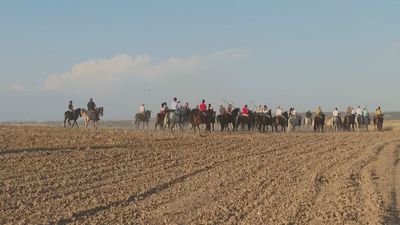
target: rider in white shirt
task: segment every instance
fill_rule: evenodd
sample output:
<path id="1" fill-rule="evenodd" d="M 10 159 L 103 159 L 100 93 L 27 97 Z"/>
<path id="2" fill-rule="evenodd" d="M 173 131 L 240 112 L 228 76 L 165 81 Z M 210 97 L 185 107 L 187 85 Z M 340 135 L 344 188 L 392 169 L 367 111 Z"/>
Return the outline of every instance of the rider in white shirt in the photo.
<path id="1" fill-rule="evenodd" d="M 268 108 L 265 104 L 262 110 L 262 113 L 266 114 L 267 112 L 268 114 Z"/>
<path id="2" fill-rule="evenodd" d="M 261 103 L 256 109 L 256 113 L 263 113 L 263 109 Z"/>
<path id="3" fill-rule="evenodd" d="M 178 108 L 177 109 L 178 105 L 177 98 L 175 98 L 177 97 L 173 98 L 173 100 L 170 105 L 170 109 L 173 110 L 177 110 Z"/>
<path id="4" fill-rule="evenodd" d="M 335 108 L 335 109 L 332 113 L 333 117 L 338 117 L 339 116 L 339 112 L 337 108 Z"/>
<path id="5" fill-rule="evenodd" d="M 282 108 L 279 106 L 278 107 L 276 110 L 276 116 L 282 116 L 283 112 Z"/>
<path id="6" fill-rule="evenodd" d="M 139 113 L 145 114 L 143 113 L 145 113 L 145 105 L 143 104 L 141 104 L 139 108 Z"/>

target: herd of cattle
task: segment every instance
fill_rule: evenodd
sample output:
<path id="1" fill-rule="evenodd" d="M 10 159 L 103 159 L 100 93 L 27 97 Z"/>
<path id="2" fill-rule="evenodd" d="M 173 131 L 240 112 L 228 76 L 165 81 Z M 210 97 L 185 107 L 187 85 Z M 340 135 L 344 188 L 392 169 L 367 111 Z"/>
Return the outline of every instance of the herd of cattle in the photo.
<path id="1" fill-rule="evenodd" d="M 172 131 L 176 130 L 181 131 L 191 126 L 194 131 L 200 130 L 200 125 L 204 123 L 206 132 L 214 131 L 214 125 L 219 124 L 221 131 L 227 130 L 244 131 L 258 130 L 260 132 L 289 132 L 299 130 L 302 128 L 312 129 L 316 132 L 324 132 L 325 130 L 338 131 L 356 131 L 367 130 L 371 123 L 380 131 L 382 131 L 383 125 L 383 117 L 364 117 L 353 114 L 347 114 L 342 117 L 327 117 L 323 114 L 319 115 L 306 114 L 303 119 L 300 115 L 290 117 L 288 112 L 284 112 L 282 116 L 272 116 L 271 111 L 267 113 L 257 113 L 252 111 L 246 116 L 242 115 L 239 108 L 235 108 L 231 113 L 225 113 L 217 116 L 215 111 L 209 110 L 202 112 L 197 109 L 188 110 L 179 112 L 171 111 L 163 113 L 158 113 L 156 117 L 155 130 L 159 127 L 164 130 L 168 129 Z M 135 117 L 135 125 L 139 128 L 140 123 L 147 124 L 147 127 L 150 119 L 150 111 L 146 111 L 144 114 L 138 113 Z"/>

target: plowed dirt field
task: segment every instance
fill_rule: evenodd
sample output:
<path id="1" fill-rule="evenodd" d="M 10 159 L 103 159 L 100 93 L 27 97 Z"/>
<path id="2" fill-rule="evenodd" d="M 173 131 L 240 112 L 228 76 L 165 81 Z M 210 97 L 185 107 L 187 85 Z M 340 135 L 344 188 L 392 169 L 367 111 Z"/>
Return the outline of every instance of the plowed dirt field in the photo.
<path id="1" fill-rule="evenodd" d="M 291 134 L 227 133 L 216 132 L 211 134 L 195 135 L 191 132 L 177 134 L 115 129 L 68 129 L 49 127 L 17 126 L 0 126 L 0 224 L 400 224 L 399 204 L 400 200 L 400 131 L 352 133 L 295 133 Z"/>

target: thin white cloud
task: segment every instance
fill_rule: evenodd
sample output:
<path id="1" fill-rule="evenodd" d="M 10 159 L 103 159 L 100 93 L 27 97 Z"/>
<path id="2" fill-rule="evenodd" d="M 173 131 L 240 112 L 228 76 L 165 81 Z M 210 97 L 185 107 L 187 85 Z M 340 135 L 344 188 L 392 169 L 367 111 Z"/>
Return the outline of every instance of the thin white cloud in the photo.
<path id="1" fill-rule="evenodd" d="M 28 88 L 25 86 L 21 84 L 17 83 L 13 84 L 8 88 L 12 91 L 17 92 L 24 92 L 28 91 Z"/>
<path id="2" fill-rule="evenodd" d="M 247 57 L 248 55 L 248 50 L 246 49 L 229 49 L 227 50 L 226 50 L 214 53 L 215 54 L 212 54 L 213 59 L 223 60 L 228 59 L 242 59 Z"/>
<path id="3" fill-rule="evenodd" d="M 149 55 L 133 56 L 124 54 L 115 56 L 108 59 L 92 59 L 72 66 L 70 71 L 60 74 L 54 74 L 49 76 L 43 83 L 41 88 L 48 91 L 59 91 L 63 90 L 99 88 L 114 82 L 120 81 L 126 78 L 133 77 L 147 77 L 164 76 L 182 74 L 190 74 L 200 67 L 204 66 L 212 61 L 222 60 L 239 59 L 247 57 L 247 50 L 239 49 L 232 49 L 219 52 L 206 56 L 198 56 L 196 55 L 184 58 L 177 58 L 173 57 L 161 62 L 154 61 Z"/>

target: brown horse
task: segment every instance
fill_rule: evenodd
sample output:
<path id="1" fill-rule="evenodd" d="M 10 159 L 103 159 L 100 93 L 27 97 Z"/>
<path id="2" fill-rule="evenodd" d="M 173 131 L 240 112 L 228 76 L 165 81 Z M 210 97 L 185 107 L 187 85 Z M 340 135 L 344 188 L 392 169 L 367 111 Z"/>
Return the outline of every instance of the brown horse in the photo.
<path id="1" fill-rule="evenodd" d="M 143 113 L 137 113 L 135 116 L 135 121 L 134 123 L 136 126 L 138 130 L 141 122 L 142 122 L 143 126 L 143 129 L 146 123 L 148 129 L 149 125 L 148 124 L 150 119 L 151 113 L 151 111 L 149 110 L 147 110 Z"/>
<path id="2" fill-rule="evenodd" d="M 201 112 L 199 109 L 195 108 L 196 109 L 192 109 L 190 113 L 190 121 L 193 127 L 195 134 L 196 132 L 196 126 L 200 132 L 200 124 L 206 124 L 206 128 L 205 132 L 211 132 L 211 121 L 212 113 L 211 115 L 212 111 Z"/>
<path id="3" fill-rule="evenodd" d="M 378 131 L 383 131 L 383 116 L 379 115 L 380 116 L 375 116 L 374 114 L 373 122 L 375 126 L 376 124 Z"/>
<path id="4" fill-rule="evenodd" d="M 273 118 L 271 113 L 271 109 L 270 111 L 269 109 L 267 113 L 258 113 L 255 115 L 255 119 L 256 125 L 259 131 L 259 132 L 263 132 L 268 131 L 268 126 L 271 126 L 272 131 L 274 127 L 274 125 Z"/>
<path id="5" fill-rule="evenodd" d="M 323 114 L 321 115 L 316 115 L 314 118 L 314 132 L 320 131 L 318 132 L 324 132 L 325 120 L 325 115 Z"/>
<path id="6" fill-rule="evenodd" d="M 346 115 L 345 116 L 343 122 L 343 129 L 347 131 L 354 131 L 355 129 L 355 115 L 353 114 L 348 114 Z"/>
<path id="7" fill-rule="evenodd" d="M 281 131 L 286 132 L 286 128 L 288 125 L 288 112 L 286 111 L 281 115 L 283 116 L 277 116 L 273 117 L 274 127 L 276 132 L 278 132 L 278 126 L 281 126 Z"/>
<path id="8" fill-rule="evenodd" d="M 166 114 L 165 112 L 161 112 L 157 114 L 156 118 L 155 127 L 155 131 L 157 130 L 157 126 L 159 126 L 161 130 L 162 128 L 163 130 L 163 125 Z"/>
<path id="9" fill-rule="evenodd" d="M 235 129 L 237 120 L 236 122 L 236 120 L 240 110 L 239 108 L 234 108 L 231 113 L 226 113 L 219 115 L 218 114 L 217 121 L 220 123 L 221 129 L 222 132 L 225 128 L 226 129 L 229 131 L 229 124 L 232 124 L 233 128 L 234 131 Z"/>

